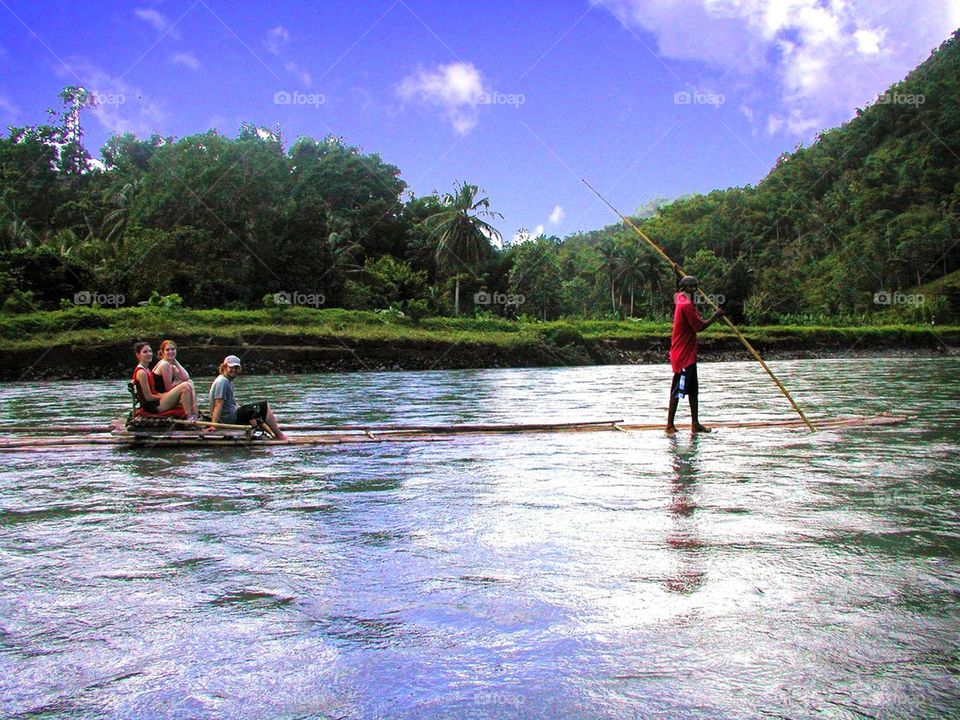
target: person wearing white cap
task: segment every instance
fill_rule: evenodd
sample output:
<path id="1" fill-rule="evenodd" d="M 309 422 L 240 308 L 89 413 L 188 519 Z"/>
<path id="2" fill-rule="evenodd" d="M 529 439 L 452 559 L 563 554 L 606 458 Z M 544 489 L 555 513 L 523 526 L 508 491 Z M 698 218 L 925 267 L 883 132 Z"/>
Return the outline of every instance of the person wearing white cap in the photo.
<path id="1" fill-rule="evenodd" d="M 240 359 L 235 355 L 228 355 L 219 367 L 219 374 L 212 384 L 209 393 L 211 408 L 211 421 L 215 424 L 222 423 L 227 424 L 252 425 L 262 421 L 277 439 L 283 440 L 287 439 L 280 429 L 267 401 L 263 401 L 238 406 L 234 398 L 233 381 L 240 375 L 242 366 Z"/>

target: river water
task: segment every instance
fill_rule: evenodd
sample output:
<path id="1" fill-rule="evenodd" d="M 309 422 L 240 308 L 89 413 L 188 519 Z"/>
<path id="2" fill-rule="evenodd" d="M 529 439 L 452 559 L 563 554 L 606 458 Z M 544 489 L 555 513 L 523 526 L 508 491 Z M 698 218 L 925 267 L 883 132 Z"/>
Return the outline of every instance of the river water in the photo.
<path id="1" fill-rule="evenodd" d="M 915 416 L 904 424 L 817 433 L 784 429 L 720 430 L 709 435 L 610 432 L 464 437 L 448 442 L 216 450 L 103 448 L 0 454 L 0 716 L 39 718 L 912 718 L 960 716 L 960 491 L 958 358 L 791 361 L 772 365 L 808 413 L 821 416 L 890 411 Z M 272 397 L 282 422 L 395 423 L 662 420 L 669 381 L 667 366 L 374 373 L 241 378 L 237 398 Z M 119 382 L 0 385 L 0 422 L 66 422 L 118 416 L 128 404 Z M 755 363 L 716 363 L 700 368 L 704 421 L 791 418 L 789 406 Z"/>

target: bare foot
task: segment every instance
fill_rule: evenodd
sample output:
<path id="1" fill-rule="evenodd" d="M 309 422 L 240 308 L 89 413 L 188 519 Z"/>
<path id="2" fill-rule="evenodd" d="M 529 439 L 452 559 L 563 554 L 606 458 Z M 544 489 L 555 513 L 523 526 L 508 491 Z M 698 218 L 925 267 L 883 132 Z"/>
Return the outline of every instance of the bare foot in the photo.
<path id="1" fill-rule="evenodd" d="M 692 429 L 692 433 L 709 433 L 713 431 L 709 428 L 708 428 L 701 424 L 696 424 Z"/>
<path id="2" fill-rule="evenodd" d="M 665 431 L 667 435 L 673 435 L 677 433 L 677 428 L 673 425 L 668 425 Z"/>

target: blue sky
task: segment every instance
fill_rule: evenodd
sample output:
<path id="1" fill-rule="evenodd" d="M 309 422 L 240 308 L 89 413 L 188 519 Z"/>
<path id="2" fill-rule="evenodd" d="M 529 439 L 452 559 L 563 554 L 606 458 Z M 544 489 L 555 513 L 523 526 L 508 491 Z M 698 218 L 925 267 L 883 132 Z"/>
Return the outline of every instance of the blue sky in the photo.
<path id="1" fill-rule="evenodd" d="M 42 0 L 0 0 L 0 122 L 2 126 L 41 123 L 63 85 L 80 83 L 101 97 L 100 105 L 84 117 L 85 142 L 94 155 L 113 132 L 185 136 L 213 128 L 234 137 L 242 120 L 282 131 L 288 143 L 303 135 L 321 137 L 333 133 L 399 167 L 413 193 L 448 192 L 459 179 L 480 185 L 504 219 L 495 223 L 508 240 L 521 228 L 562 236 L 607 225 L 616 219 L 579 181 L 586 177 L 623 212 L 632 212 L 652 200 L 759 182 L 780 153 L 811 142 L 820 129 L 838 125 L 925 59 L 960 23 L 960 0 L 905 0 L 895 3 L 849 0 L 584 0 L 465 3 L 410 0 L 253 3 L 221 0 L 46 2 Z"/>

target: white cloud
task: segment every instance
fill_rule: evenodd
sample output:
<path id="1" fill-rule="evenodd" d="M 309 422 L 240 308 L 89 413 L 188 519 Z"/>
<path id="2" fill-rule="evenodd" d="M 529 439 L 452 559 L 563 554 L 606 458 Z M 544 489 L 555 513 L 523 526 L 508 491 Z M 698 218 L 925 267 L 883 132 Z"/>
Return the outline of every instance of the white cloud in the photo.
<path id="1" fill-rule="evenodd" d="M 303 85 L 309 88 L 312 84 L 312 78 L 309 72 L 292 61 L 288 61 L 284 64 L 284 68 L 292 75 Z"/>
<path id="2" fill-rule="evenodd" d="M 784 115 L 773 113 L 767 116 L 767 132 L 770 134 L 775 134 L 781 129 L 785 129 L 790 134 L 796 136 L 808 136 L 816 130 L 822 129 L 822 126 L 816 118 L 807 117 L 800 110 L 792 110 L 788 114 Z"/>
<path id="3" fill-rule="evenodd" d="M 97 66 L 81 58 L 68 58 L 68 64 L 73 73 L 61 65 L 57 72 L 62 77 L 75 78 L 74 73 L 84 78 L 84 87 L 93 93 L 98 103 L 87 111 L 104 127 L 113 132 L 118 133 L 130 132 L 142 137 L 147 136 L 155 132 L 162 134 L 169 115 L 160 102 L 150 99 L 140 87 L 132 85 L 123 78 L 111 75 Z"/>
<path id="4" fill-rule="evenodd" d="M 518 244 L 533 240 L 544 234 L 546 228 L 546 224 L 538 224 L 532 230 L 525 228 L 521 228 L 516 231 L 512 237 L 511 244 Z M 566 215 L 564 209 L 559 205 L 555 205 L 548 219 L 548 223 L 555 226 L 560 224 Z"/>
<path id="5" fill-rule="evenodd" d="M 590 0 L 606 8 L 627 27 L 653 33 L 662 57 L 705 64 L 724 84 L 727 97 L 761 87 L 777 101 L 764 109 L 753 105 L 755 120 L 770 130 L 806 136 L 813 129 L 835 125 L 851 117 L 855 108 L 869 103 L 923 60 L 960 25 L 960 0 L 899 0 L 895 3 L 882 3 L 869 0 L 618 0 Z M 687 69 L 674 66 L 681 76 Z"/>
<path id="6" fill-rule="evenodd" d="M 288 29 L 282 26 L 277 26 L 268 31 L 262 44 L 269 53 L 278 57 L 283 58 L 287 55 L 286 51 L 291 39 Z M 284 63 L 284 69 L 302 85 L 308 88 L 312 85 L 312 77 L 308 70 L 292 60 L 286 59 Z"/>
<path id="7" fill-rule="evenodd" d="M 171 22 L 161 13 L 157 10 L 144 8 L 138 8 L 134 10 L 135 16 L 151 25 L 157 32 L 162 34 L 168 31 L 170 36 L 178 39 L 179 35 L 172 26 Z"/>
<path id="8" fill-rule="evenodd" d="M 397 87 L 397 93 L 405 101 L 417 100 L 425 104 L 433 105 L 442 109 L 458 135 L 464 135 L 476 126 L 478 119 L 477 106 L 485 96 L 489 96 L 490 92 L 485 86 L 482 74 L 472 63 L 458 62 L 447 65 L 441 65 L 435 70 L 419 69 L 415 74 L 405 77 Z"/>
<path id="9" fill-rule="evenodd" d="M 6 96 L 0 94 L 0 116 L 10 120 L 20 116 L 21 110 L 15 103 Z"/>
<path id="10" fill-rule="evenodd" d="M 190 52 L 175 52 L 170 57 L 170 62 L 174 64 L 181 65 L 191 70 L 197 70 L 200 68 L 201 64 L 197 58 Z"/>
<path id="11" fill-rule="evenodd" d="M 880 45 L 885 35 L 885 31 L 859 30 L 854 33 L 854 38 L 857 44 L 857 48 L 862 54 L 869 55 L 874 55 L 880 52 Z"/>
<path id="12" fill-rule="evenodd" d="M 284 26 L 278 26 L 269 30 L 263 44 L 267 51 L 274 55 L 279 55 L 285 47 L 289 44 L 290 38 L 289 32 Z"/>

